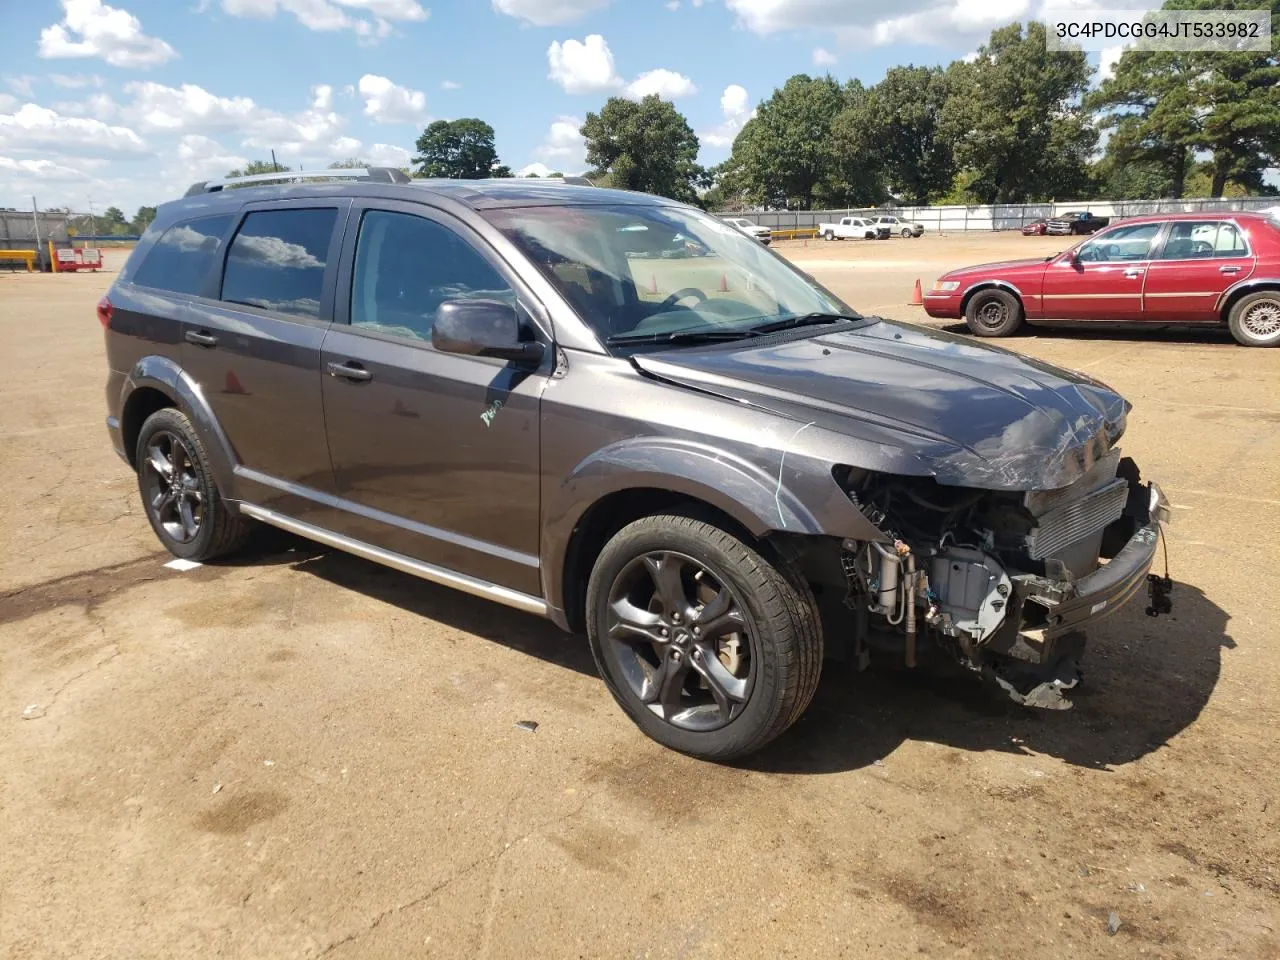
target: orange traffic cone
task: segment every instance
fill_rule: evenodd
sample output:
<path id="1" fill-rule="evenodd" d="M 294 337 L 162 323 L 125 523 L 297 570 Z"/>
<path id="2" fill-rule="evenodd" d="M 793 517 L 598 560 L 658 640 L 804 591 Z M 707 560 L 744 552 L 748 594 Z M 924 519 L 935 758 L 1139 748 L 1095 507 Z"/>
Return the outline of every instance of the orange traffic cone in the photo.
<path id="1" fill-rule="evenodd" d="M 719 292 L 729 292 L 730 289 L 726 273 L 722 273 L 719 288 Z"/>
<path id="2" fill-rule="evenodd" d="M 655 273 L 651 275 L 651 281 L 648 293 L 655 295 L 659 292 Z"/>
<path id="3" fill-rule="evenodd" d="M 923 298 L 921 281 L 918 278 L 915 282 L 913 296 L 908 305 L 917 306 L 923 306 L 924 302 Z"/>

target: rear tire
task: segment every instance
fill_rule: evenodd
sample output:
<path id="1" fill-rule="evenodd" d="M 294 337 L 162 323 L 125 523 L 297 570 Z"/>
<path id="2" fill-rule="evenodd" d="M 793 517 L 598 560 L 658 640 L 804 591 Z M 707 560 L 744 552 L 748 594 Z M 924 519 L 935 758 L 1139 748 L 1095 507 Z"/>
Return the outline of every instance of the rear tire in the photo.
<path id="1" fill-rule="evenodd" d="M 966 323 L 973 333 L 982 337 L 1003 337 L 1013 335 L 1021 326 L 1024 319 L 1023 309 L 1017 298 L 1007 291 L 992 288 L 981 290 L 972 296 L 965 310 Z"/>
<path id="2" fill-rule="evenodd" d="M 136 447 L 137 477 L 144 509 L 155 533 L 167 550 L 178 558 L 202 562 L 229 554 L 243 546 L 254 526 L 250 521 L 230 511 L 216 486 L 204 446 L 187 417 L 176 408 L 164 408 L 151 415 L 142 425 Z"/>
<path id="3" fill-rule="evenodd" d="M 1243 297 L 1233 305 L 1229 315 L 1228 324 L 1231 334 L 1241 345 L 1253 347 L 1280 347 L 1280 290 L 1262 290 Z"/>
<path id="4" fill-rule="evenodd" d="M 605 545 L 591 570 L 586 601 L 587 625 L 592 652 L 604 682 L 621 707 L 648 737 L 670 748 L 702 759 L 724 761 L 754 752 L 787 730 L 806 709 L 817 687 L 822 663 L 823 639 L 815 601 L 807 585 L 787 564 L 771 562 L 736 536 L 693 513 L 645 517 L 626 526 Z"/>

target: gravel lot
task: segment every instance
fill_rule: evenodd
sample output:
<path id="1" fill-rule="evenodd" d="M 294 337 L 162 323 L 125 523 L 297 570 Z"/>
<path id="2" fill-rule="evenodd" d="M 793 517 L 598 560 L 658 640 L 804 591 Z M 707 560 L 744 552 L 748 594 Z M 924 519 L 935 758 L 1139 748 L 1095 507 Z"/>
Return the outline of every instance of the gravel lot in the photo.
<path id="1" fill-rule="evenodd" d="M 279 536 L 244 560 L 182 573 L 168 569 L 139 507 L 132 476 L 110 449 L 103 424 L 104 358 L 93 305 L 113 275 L 0 276 L 0 686 L 0 957 L 907 957 L 1259 958 L 1280 957 L 1279 631 L 1270 611 L 1280 585 L 1280 352 L 1237 348 L 1224 333 L 1037 333 L 1008 342 L 1013 349 L 1087 372 L 1119 388 L 1135 404 L 1124 446 L 1177 505 L 1168 552 L 1177 586 L 1173 619 L 1150 620 L 1133 605 L 1094 631 L 1086 688 L 1069 714 L 1027 713 L 950 673 L 828 670 L 815 706 L 787 737 L 742 767 L 715 767 L 668 753 L 640 737 L 597 682 L 585 644 L 534 618 Z M 908 301 L 913 282 L 966 263 L 1053 252 L 1060 240 L 986 235 L 778 247 L 864 311 L 929 323 Z"/>

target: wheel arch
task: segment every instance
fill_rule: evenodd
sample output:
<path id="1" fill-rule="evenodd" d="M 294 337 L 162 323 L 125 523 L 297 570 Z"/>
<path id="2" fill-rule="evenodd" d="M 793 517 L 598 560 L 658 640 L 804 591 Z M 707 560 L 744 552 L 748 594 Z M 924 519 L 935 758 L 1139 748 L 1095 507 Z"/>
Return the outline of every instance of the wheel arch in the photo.
<path id="1" fill-rule="evenodd" d="M 199 386 L 173 359 L 153 355 L 142 358 L 134 365 L 124 383 L 120 399 L 122 441 L 131 466 L 136 467 L 136 444 L 139 432 L 146 418 L 158 410 L 170 407 L 179 409 L 192 423 L 204 445 L 218 488 L 229 498 L 234 487 L 234 469 L 238 459 L 231 444 Z"/>
<path id="2" fill-rule="evenodd" d="M 960 312 L 964 315 L 973 297 L 984 290 L 993 289 L 998 289 L 1013 295 L 1023 312 L 1024 318 L 1026 314 L 1026 303 L 1020 290 L 1014 284 L 1001 280 L 985 280 L 978 282 L 966 289 L 962 297 Z"/>
<path id="3" fill-rule="evenodd" d="M 1265 277 L 1242 281 L 1225 291 L 1219 299 L 1218 310 L 1220 323 L 1224 325 L 1228 323 L 1231 311 L 1239 300 L 1250 294 L 1267 290 L 1280 292 L 1280 277 Z"/>

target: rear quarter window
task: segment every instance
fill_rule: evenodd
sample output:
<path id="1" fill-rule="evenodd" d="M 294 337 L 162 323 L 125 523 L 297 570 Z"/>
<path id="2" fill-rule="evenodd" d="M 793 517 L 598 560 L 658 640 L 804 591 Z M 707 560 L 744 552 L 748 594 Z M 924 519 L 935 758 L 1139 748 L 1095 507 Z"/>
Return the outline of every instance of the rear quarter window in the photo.
<path id="1" fill-rule="evenodd" d="M 201 293 L 205 282 L 218 258 L 222 238 L 231 224 L 232 214 L 191 219 L 168 227 L 147 254 L 131 278 L 134 284 L 164 291 L 196 295 Z"/>

